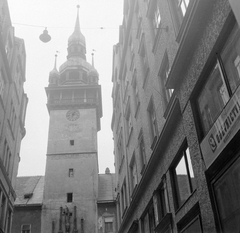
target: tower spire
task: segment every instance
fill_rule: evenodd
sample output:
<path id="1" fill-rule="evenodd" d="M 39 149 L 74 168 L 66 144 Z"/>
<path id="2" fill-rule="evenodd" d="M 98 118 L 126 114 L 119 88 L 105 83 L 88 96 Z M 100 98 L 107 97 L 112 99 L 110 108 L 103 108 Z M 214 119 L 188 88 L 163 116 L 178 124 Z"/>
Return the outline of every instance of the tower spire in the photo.
<path id="1" fill-rule="evenodd" d="M 55 70 L 57 70 L 57 52 L 55 55 L 54 69 Z"/>
<path id="2" fill-rule="evenodd" d="M 77 5 L 77 16 L 75 26 L 75 30 L 73 31 L 79 31 L 80 32 L 81 31 L 80 28 L 79 13 L 79 11 L 80 5 Z"/>
<path id="3" fill-rule="evenodd" d="M 77 16 L 74 31 L 68 40 L 68 58 L 75 56 L 80 57 L 82 57 L 85 61 L 86 57 L 86 44 L 84 35 L 81 32 L 80 27 L 79 14 L 79 10 L 80 6 L 78 4 L 77 6 Z"/>
<path id="4" fill-rule="evenodd" d="M 53 85 L 57 84 L 57 81 L 59 77 L 59 73 L 57 69 L 57 52 L 55 55 L 54 67 L 52 71 L 50 71 L 49 76 L 49 85 Z"/>
<path id="5" fill-rule="evenodd" d="M 92 52 L 91 56 L 92 54 L 92 64 L 93 68 L 95 68 L 94 65 L 94 52 Z M 93 51 L 94 51 L 94 50 L 93 49 Z"/>

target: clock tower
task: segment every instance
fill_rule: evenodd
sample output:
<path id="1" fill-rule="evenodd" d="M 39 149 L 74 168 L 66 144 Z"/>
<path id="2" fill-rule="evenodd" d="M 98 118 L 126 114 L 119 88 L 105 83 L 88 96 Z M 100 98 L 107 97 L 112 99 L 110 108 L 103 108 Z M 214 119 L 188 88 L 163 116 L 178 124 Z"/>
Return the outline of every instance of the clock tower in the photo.
<path id="1" fill-rule="evenodd" d="M 80 29 L 79 18 L 79 8 L 78 6 L 77 18 L 73 34 L 68 39 L 68 49 L 67 61 L 61 65 L 58 71 L 56 67 L 56 57 L 54 68 L 49 75 L 49 84 L 46 88 L 47 98 L 47 106 L 50 118 L 49 126 L 45 180 L 42 214 L 42 232 L 97 232 L 97 205 L 98 179 L 98 162 L 97 139 L 97 133 L 100 129 L 100 120 L 102 113 L 101 87 L 98 83 L 98 73 L 94 67 L 86 61 L 86 47 L 85 38 Z"/>

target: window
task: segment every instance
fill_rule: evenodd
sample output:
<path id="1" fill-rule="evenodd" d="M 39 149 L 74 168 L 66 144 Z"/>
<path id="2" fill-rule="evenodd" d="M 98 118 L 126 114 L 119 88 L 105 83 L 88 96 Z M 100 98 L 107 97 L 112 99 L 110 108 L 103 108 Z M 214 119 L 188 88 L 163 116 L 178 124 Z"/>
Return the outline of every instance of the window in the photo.
<path id="1" fill-rule="evenodd" d="M 135 118 L 138 110 L 138 108 L 140 104 L 138 89 L 137 84 L 137 72 L 135 68 L 132 81 L 133 92 L 134 96 L 133 94 L 134 101 L 135 111 Z"/>
<path id="2" fill-rule="evenodd" d="M 7 173 L 9 176 L 10 168 L 11 156 L 11 152 L 6 140 L 5 139 L 4 146 L 3 161 L 4 166 Z"/>
<path id="3" fill-rule="evenodd" d="M 126 181 L 124 181 L 121 189 L 121 200 L 122 214 L 122 218 L 125 213 L 125 211 L 127 207 L 127 194 L 126 185 Z"/>
<path id="4" fill-rule="evenodd" d="M 1 199 L 0 200 L 0 228 L 3 229 L 5 220 L 5 215 L 6 211 L 5 213 L 6 205 L 6 198 L 2 192 L 2 199 Z M 0 195 L 0 199 L 1 197 Z"/>
<path id="5" fill-rule="evenodd" d="M 187 233 L 191 232 L 198 233 L 204 232 L 202 230 L 200 219 L 198 216 L 197 218 L 196 218 L 188 224 L 185 228 L 180 231 L 182 233 Z"/>
<path id="6" fill-rule="evenodd" d="M 8 212 L 6 222 L 6 231 L 4 232 L 9 233 L 10 233 L 11 226 L 12 220 L 12 212 L 10 208 L 8 208 Z"/>
<path id="7" fill-rule="evenodd" d="M 140 132 L 138 139 L 139 143 L 139 154 L 140 158 L 138 159 L 140 159 L 141 173 L 142 174 L 145 167 L 146 161 L 146 156 L 145 145 L 142 131 L 141 129 Z"/>
<path id="8" fill-rule="evenodd" d="M 145 84 L 146 80 L 148 76 L 149 69 L 149 65 L 146 51 L 145 44 L 145 37 L 143 33 L 140 44 L 140 49 L 139 53 L 141 58 L 141 62 L 142 70 L 144 78 L 144 82 L 143 87 Z"/>
<path id="9" fill-rule="evenodd" d="M 175 206 L 177 210 L 187 199 L 195 189 L 196 188 L 194 175 L 193 172 L 190 156 L 189 149 L 186 145 L 180 153 L 180 159 L 177 164 L 173 167 L 173 181 L 175 193 Z"/>
<path id="10" fill-rule="evenodd" d="M 178 30 L 179 31 L 185 15 L 186 15 L 187 10 L 190 4 L 191 0 L 168 0 L 168 4 L 169 3 L 172 16 L 174 24 L 175 30 L 178 34 Z"/>
<path id="11" fill-rule="evenodd" d="M 167 81 L 169 73 L 170 73 L 169 61 L 167 53 L 165 53 L 162 63 L 159 73 L 159 83 L 161 88 L 161 92 L 163 99 L 164 108 L 166 109 L 172 95 L 173 91 L 173 89 L 167 89 L 165 85 Z"/>
<path id="12" fill-rule="evenodd" d="M 149 219 L 149 229 L 150 231 L 148 232 L 152 233 L 154 232 L 155 226 L 155 220 L 154 211 L 153 204 L 151 204 L 148 211 Z"/>
<path id="13" fill-rule="evenodd" d="M 212 185 L 214 193 L 214 203 L 216 206 L 220 222 L 221 232 L 239 232 L 240 228 L 239 217 L 240 219 L 240 204 L 239 200 L 240 192 L 240 181 L 239 183 L 240 175 L 240 159 L 238 158 L 221 176 L 214 180 Z"/>
<path id="14" fill-rule="evenodd" d="M 154 212 L 155 220 L 156 225 L 158 225 L 165 216 L 165 215 L 171 211 L 169 209 L 168 198 L 166 183 L 166 180 L 164 179 L 160 185 L 160 187 L 154 192 L 153 199 Z"/>
<path id="15" fill-rule="evenodd" d="M 128 98 L 128 101 L 126 109 L 126 125 L 127 133 L 127 137 L 128 141 L 130 136 L 131 136 L 132 130 L 132 122 L 131 115 L 130 106 L 130 102 Z"/>
<path id="16" fill-rule="evenodd" d="M 151 202 L 150 205 L 147 210 L 145 215 L 143 216 L 141 220 L 142 228 L 142 232 L 147 232 L 152 233 L 156 231 L 154 231 L 156 224 L 155 226 L 155 221 L 153 205 Z"/>
<path id="17" fill-rule="evenodd" d="M 225 106 L 238 87 L 240 83 L 240 32 L 239 27 L 235 26 L 222 51 L 216 59 L 216 61 L 209 73 L 208 78 L 200 93 L 197 98 L 197 103 L 202 129 L 202 136 L 206 135 L 217 119 Z"/>
<path id="18" fill-rule="evenodd" d="M 178 4 L 179 12 L 180 10 L 182 14 L 184 17 L 187 10 L 187 8 L 189 4 L 189 1 L 191 0 L 178 0 L 179 3 Z"/>
<path id="19" fill-rule="evenodd" d="M 159 6 L 157 2 L 158 1 L 151 0 L 151 2 L 149 6 L 148 13 L 147 13 L 149 18 L 151 22 L 151 26 L 153 30 L 154 38 L 157 34 L 158 30 L 160 27 L 161 22 L 161 18 Z"/>
<path id="20" fill-rule="evenodd" d="M 69 170 L 68 176 L 70 177 L 74 177 L 74 170 L 75 169 L 71 168 Z"/>
<path id="21" fill-rule="evenodd" d="M 70 140 L 70 145 L 73 146 L 74 144 L 74 140 Z"/>
<path id="22" fill-rule="evenodd" d="M 137 32 L 136 36 L 138 39 L 142 37 L 142 17 L 141 17 L 139 9 L 138 8 L 137 15 L 138 24 L 137 28 Z"/>
<path id="23" fill-rule="evenodd" d="M 236 25 L 233 30 L 229 38 L 226 43 L 225 47 L 221 54 L 221 56 L 227 76 L 230 87 L 232 92 L 236 92 L 235 91 L 240 83 L 240 31 L 238 26 Z"/>
<path id="24" fill-rule="evenodd" d="M 119 135 L 119 137 L 117 146 L 118 152 L 118 157 L 119 169 L 121 169 L 121 167 L 124 156 L 123 140 L 122 133 L 122 127 Z"/>
<path id="25" fill-rule="evenodd" d="M 134 152 L 132 159 L 130 163 L 130 176 L 131 190 L 133 194 L 134 189 L 137 185 L 138 181 L 137 183 L 137 167 L 135 159 L 135 154 Z"/>
<path id="26" fill-rule="evenodd" d="M 25 224 L 21 226 L 21 233 L 31 233 L 31 225 L 29 224 Z"/>
<path id="27" fill-rule="evenodd" d="M 1 70 L 0 75 L 0 96 L 3 98 L 4 93 L 5 83 L 3 76 L 3 72 Z"/>
<path id="28" fill-rule="evenodd" d="M 67 202 L 69 203 L 73 202 L 73 193 L 67 193 Z"/>
<path id="29" fill-rule="evenodd" d="M 10 34 L 9 32 L 5 47 L 5 49 L 8 61 L 10 63 L 11 58 L 12 46 L 13 48 L 12 43 L 12 39 Z"/>
<path id="30" fill-rule="evenodd" d="M 150 137 L 152 145 L 151 148 L 152 148 L 152 150 L 155 145 L 158 134 L 158 128 L 156 114 L 154 105 L 152 97 L 151 99 L 147 110 L 149 119 L 149 123 Z"/>
<path id="31" fill-rule="evenodd" d="M 122 90 L 124 102 L 126 99 L 127 94 L 129 79 L 128 81 L 127 70 L 127 65 L 125 65 L 125 66 L 122 78 Z"/>
<path id="32" fill-rule="evenodd" d="M 132 71 L 134 66 L 134 59 L 135 55 L 134 52 L 134 48 L 132 40 L 132 36 L 130 39 L 129 47 L 130 45 L 130 55 L 131 59 L 130 66 L 130 71 Z"/>
<path id="33" fill-rule="evenodd" d="M 109 233 L 113 232 L 113 217 L 105 217 L 104 219 L 105 229 L 105 233 Z"/>
<path id="34" fill-rule="evenodd" d="M 10 113 L 9 120 L 12 130 L 14 130 L 16 118 L 16 114 L 13 102 L 11 101 Z"/>

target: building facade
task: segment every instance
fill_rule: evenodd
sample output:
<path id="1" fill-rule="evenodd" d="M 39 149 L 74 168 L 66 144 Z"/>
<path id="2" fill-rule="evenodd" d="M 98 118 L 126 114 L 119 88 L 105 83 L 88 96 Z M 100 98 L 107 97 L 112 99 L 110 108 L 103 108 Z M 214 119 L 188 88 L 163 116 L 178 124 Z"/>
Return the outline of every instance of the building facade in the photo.
<path id="1" fill-rule="evenodd" d="M 43 200 L 44 180 L 43 176 L 32 176 L 27 177 L 17 177 L 16 183 L 16 187 L 15 189 L 17 197 L 14 204 L 14 211 L 12 225 L 12 233 L 26 232 L 30 232 L 41 233 L 41 224 L 42 208 Z"/>
<path id="2" fill-rule="evenodd" d="M 138 0 L 132 1 L 124 0 L 124 20 L 120 28 L 119 43 L 113 47 L 113 89 L 112 93 L 113 105 L 112 127 L 114 139 L 117 193 L 118 232 L 238 232 L 240 228 L 239 221 L 239 171 L 239 117 L 240 110 L 238 89 L 240 81 L 240 31 L 238 22 L 239 16 L 239 1 L 217 0 L 210 1 L 204 0 Z"/>
<path id="3" fill-rule="evenodd" d="M 0 3 L 0 26 L 1 30 L 0 37 L 0 232 L 11 232 L 11 227 L 14 202 L 16 195 L 14 190 L 20 157 L 19 154 L 21 142 L 25 134 L 25 117 L 28 98 L 24 92 L 23 85 L 25 81 L 25 74 L 26 58 L 24 41 L 14 36 L 14 27 L 13 29 L 11 22 L 8 5 L 7 1 L 3 0 Z"/>
<path id="4" fill-rule="evenodd" d="M 85 38 L 80 30 L 79 19 L 78 14 L 73 34 L 68 39 L 68 49 L 67 61 L 61 65 L 58 72 L 55 65 L 49 76 L 49 84 L 46 90 L 48 100 L 47 105 L 50 117 L 45 178 L 43 201 L 42 220 L 42 232 L 49 232 L 52 228 L 52 232 L 97 232 L 97 205 L 98 183 L 98 164 L 97 141 L 97 133 L 100 129 L 100 119 L 102 115 L 101 87 L 98 83 L 98 73 L 94 67 L 86 61 L 86 46 Z"/>

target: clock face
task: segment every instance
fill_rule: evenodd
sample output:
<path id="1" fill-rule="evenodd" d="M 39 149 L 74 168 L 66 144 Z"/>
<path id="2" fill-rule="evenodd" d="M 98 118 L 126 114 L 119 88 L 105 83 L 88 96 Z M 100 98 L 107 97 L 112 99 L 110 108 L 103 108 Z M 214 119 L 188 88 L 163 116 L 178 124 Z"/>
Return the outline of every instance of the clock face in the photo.
<path id="1" fill-rule="evenodd" d="M 76 121 L 80 116 L 80 114 L 78 110 L 69 110 L 66 114 L 67 119 L 70 121 Z"/>

